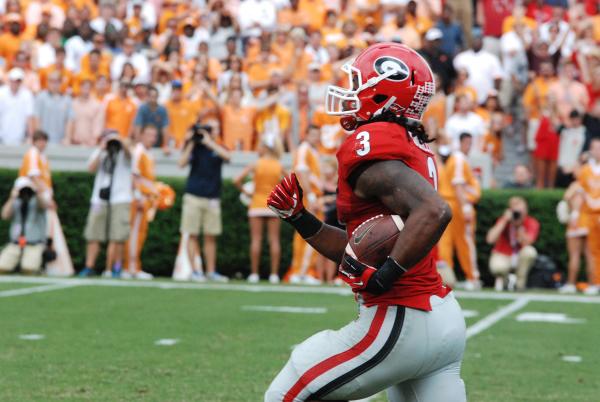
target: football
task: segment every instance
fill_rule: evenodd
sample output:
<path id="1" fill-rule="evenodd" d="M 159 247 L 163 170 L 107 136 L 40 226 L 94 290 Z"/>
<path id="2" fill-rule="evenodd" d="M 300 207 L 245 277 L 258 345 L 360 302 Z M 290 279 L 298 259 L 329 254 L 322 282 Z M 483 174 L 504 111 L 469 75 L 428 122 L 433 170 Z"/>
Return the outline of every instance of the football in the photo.
<path id="1" fill-rule="evenodd" d="M 400 232 L 404 226 L 402 219 L 396 215 L 378 215 L 367 220 L 358 226 L 353 232 L 346 247 L 345 252 L 349 255 L 366 264 L 377 267 L 384 263 L 392 249 Z"/>

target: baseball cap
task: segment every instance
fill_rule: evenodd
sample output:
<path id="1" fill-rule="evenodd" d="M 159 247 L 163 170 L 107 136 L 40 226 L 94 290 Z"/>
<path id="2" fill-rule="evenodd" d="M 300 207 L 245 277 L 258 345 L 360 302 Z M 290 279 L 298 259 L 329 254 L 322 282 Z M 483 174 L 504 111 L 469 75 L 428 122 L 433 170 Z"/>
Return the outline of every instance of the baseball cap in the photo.
<path id="1" fill-rule="evenodd" d="M 11 81 L 22 81 L 25 77 L 24 71 L 20 68 L 16 67 L 10 70 L 8 74 L 8 79 Z"/>
<path id="2" fill-rule="evenodd" d="M 16 179 L 14 184 L 14 188 L 18 190 L 28 187 L 33 189 L 34 187 L 32 180 L 29 177 L 23 176 Z"/>
<path id="3" fill-rule="evenodd" d="M 182 82 L 179 80 L 175 80 L 171 81 L 171 87 L 175 89 L 181 89 L 183 86 Z"/>
<path id="4" fill-rule="evenodd" d="M 425 39 L 429 41 L 433 41 L 441 39 L 443 37 L 443 33 L 442 32 L 439 28 L 433 27 L 428 30 L 425 35 Z"/>

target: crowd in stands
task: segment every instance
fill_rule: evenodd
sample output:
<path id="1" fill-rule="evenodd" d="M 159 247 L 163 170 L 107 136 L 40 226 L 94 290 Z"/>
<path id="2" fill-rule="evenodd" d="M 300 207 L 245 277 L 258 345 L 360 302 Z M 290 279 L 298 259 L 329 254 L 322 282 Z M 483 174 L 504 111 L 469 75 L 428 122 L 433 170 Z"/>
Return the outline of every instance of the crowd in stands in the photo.
<path id="1" fill-rule="evenodd" d="M 437 147 L 460 151 L 461 140 L 469 138 L 468 156 L 485 155 L 495 168 L 508 159 L 520 159 L 512 182 L 492 184 L 499 187 L 569 187 L 580 168 L 581 155 L 600 134 L 600 6 L 596 0 L 409 0 L 1 0 L 0 5 L 2 32 L 0 39 L 0 144 L 15 145 L 30 142 L 37 129 L 47 133 L 49 144 L 95 147 L 105 132 L 116 132 L 122 140 L 141 141 L 145 127 L 153 127 L 157 135 L 153 145 L 167 154 L 184 150 L 190 127 L 196 123 L 217 125 L 215 141 L 227 151 L 261 151 L 261 163 L 249 167 L 237 181 L 243 193 L 245 176 L 263 174 L 283 150 L 294 153 L 294 169 L 307 172 L 305 180 L 311 194 L 320 199 L 320 211 L 327 214 L 335 174 L 321 178 L 307 161 L 320 158 L 324 176 L 329 169 L 329 160 L 346 136 L 337 117 L 325 114 L 324 101 L 327 84 L 349 85 L 340 68 L 368 45 L 383 41 L 401 42 L 417 50 L 428 61 L 436 78 L 437 91 L 422 121 L 430 137 L 437 138 Z M 256 204 L 248 213 L 254 235 L 252 273 L 256 273 L 263 224 L 268 227 L 272 257 L 279 259 L 274 220 Z M 299 261 L 309 261 L 300 247 L 294 251 L 294 273 L 306 278 L 311 271 Z M 506 155 L 503 148 L 508 138 L 517 144 L 513 155 Z M 331 277 L 327 269 L 318 276 Z M 281 148 L 266 145 L 281 142 Z M 318 186 L 311 179 L 319 176 Z"/>

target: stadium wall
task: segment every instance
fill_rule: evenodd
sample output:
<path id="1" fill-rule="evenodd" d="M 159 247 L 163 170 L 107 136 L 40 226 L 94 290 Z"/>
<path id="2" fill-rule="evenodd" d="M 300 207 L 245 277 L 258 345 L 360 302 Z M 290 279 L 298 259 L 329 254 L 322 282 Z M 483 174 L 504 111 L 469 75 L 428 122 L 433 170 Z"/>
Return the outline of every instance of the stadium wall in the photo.
<path id="1" fill-rule="evenodd" d="M 567 255 L 565 244 L 564 228 L 556 219 L 555 208 L 562 195 L 561 190 L 486 190 L 477 208 L 477 239 L 479 267 L 484 281 L 490 285 L 492 279 L 489 274 L 487 263 L 491 247 L 485 244 L 485 234 L 487 230 L 503 212 L 510 196 L 518 194 L 526 198 L 529 204 L 531 214 L 541 222 L 540 236 L 535 245 L 540 253 L 548 255 L 562 267 L 566 266 Z M 55 196 L 59 214 L 74 263 L 77 269 L 82 267 L 85 255 L 85 243 L 83 232 L 89 207 L 89 201 L 93 183 L 93 176 L 87 173 L 73 172 L 53 172 Z M 224 232 L 219 240 L 218 259 L 218 269 L 227 275 L 247 274 L 249 270 L 249 238 L 246 208 L 239 202 L 239 193 L 227 179 L 223 187 L 222 205 Z M 181 200 L 185 183 L 183 178 L 159 178 L 174 188 L 178 196 L 174 207 L 170 210 L 158 212 L 155 221 L 151 223 L 148 237 L 142 259 L 146 271 L 162 276 L 170 276 L 172 270 L 179 239 L 179 229 L 181 209 Z M 288 225 L 282 225 L 282 270 L 288 269 L 291 256 L 292 232 Z M 17 173 L 15 170 L 0 169 L 0 199 L 2 203 L 6 201 Z M 5 244 L 8 238 L 8 222 L 0 220 L 0 244 Z M 268 248 L 265 242 L 261 267 L 266 275 L 268 268 Z M 99 261 L 97 268 L 103 267 L 103 262 Z"/>

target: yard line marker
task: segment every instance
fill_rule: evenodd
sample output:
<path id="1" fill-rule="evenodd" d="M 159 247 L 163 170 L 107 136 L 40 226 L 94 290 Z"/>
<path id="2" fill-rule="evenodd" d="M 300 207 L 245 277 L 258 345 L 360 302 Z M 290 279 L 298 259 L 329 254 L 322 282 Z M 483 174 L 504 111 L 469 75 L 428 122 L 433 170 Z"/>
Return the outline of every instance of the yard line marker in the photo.
<path id="1" fill-rule="evenodd" d="M 10 276 L 0 276 L 0 283 L 36 283 L 51 284 L 55 283 L 64 284 L 118 287 L 132 287 L 137 288 L 142 287 L 168 289 L 182 289 L 224 291 L 240 291 L 254 293 L 272 292 L 277 293 L 325 294 L 348 296 L 354 293 L 348 288 L 325 286 L 266 285 L 241 284 L 231 283 L 227 284 L 209 283 L 186 283 L 158 280 L 144 282 L 135 280 L 124 281 L 111 279 L 71 278 L 32 277 Z M 547 294 L 529 293 L 524 296 L 533 302 L 558 302 L 592 304 L 600 304 L 600 296 Z M 452 290 L 458 299 L 503 300 L 513 301 L 524 297 L 522 293 L 497 293 L 482 291 L 473 292 Z"/>
<path id="2" fill-rule="evenodd" d="M 240 308 L 244 311 L 272 312 L 294 313 L 299 314 L 323 314 L 327 313 L 327 309 L 323 307 L 306 307 L 284 306 L 269 306 L 251 305 L 247 305 Z"/>
<path id="3" fill-rule="evenodd" d="M 15 289 L 0 291 L 0 297 L 9 297 L 25 295 L 64 289 L 76 286 L 78 286 L 77 284 L 68 282 L 70 283 L 63 283 L 49 284 L 35 287 Z"/>
<path id="4" fill-rule="evenodd" d="M 585 319 L 574 318 L 570 317 L 563 313 L 553 313 L 531 312 L 525 312 L 520 314 L 516 317 L 516 321 L 523 322 L 544 322 L 549 323 L 572 324 L 579 324 L 587 322 Z"/>
<path id="5" fill-rule="evenodd" d="M 153 343 L 157 346 L 172 346 L 178 343 L 180 339 L 176 338 L 172 339 L 170 338 L 166 338 L 164 339 L 160 339 L 154 342 L 156 343 Z"/>
<path id="6" fill-rule="evenodd" d="M 45 338 L 45 335 L 41 334 L 21 334 L 23 335 L 19 335 L 19 339 L 24 340 L 41 340 Z"/>
<path id="7" fill-rule="evenodd" d="M 580 363 L 583 360 L 581 356 L 573 355 L 564 355 L 566 356 L 562 356 L 562 360 L 566 362 L 576 363 Z"/>
<path id="8" fill-rule="evenodd" d="M 517 311 L 525 306 L 529 301 L 529 297 L 522 297 L 488 315 L 471 326 L 467 328 L 466 333 L 467 339 L 472 337 L 480 333 L 489 328 L 505 317 Z"/>
<path id="9" fill-rule="evenodd" d="M 479 315 L 479 312 L 475 310 L 467 310 L 463 309 L 462 311 L 464 319 L 465 318 L 470 318 L 475 317 Z"/>

